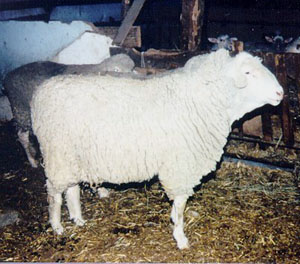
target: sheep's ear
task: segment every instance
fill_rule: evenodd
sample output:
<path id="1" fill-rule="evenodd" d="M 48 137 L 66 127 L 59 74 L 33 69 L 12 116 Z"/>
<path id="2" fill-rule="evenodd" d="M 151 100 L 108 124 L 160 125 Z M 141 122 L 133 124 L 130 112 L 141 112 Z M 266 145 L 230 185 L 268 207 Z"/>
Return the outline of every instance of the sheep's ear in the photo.
<path id="1" fill-rule="evenodd" d="M 293 37 L 291 37 L 289 38 L 284 40 L 284 43 L 290 43 L 293 39 Z"/>
<path id="2" fill-rule="evenodd" d="M 268 42 L 273 43 L 274 43 L 274 41 L 272 37 L 266 36 L 265 37 L 265 38 Z"/>
<path id="3" fill-rule="evenodd" d="M 217 38 L 208 38 L 208 41 L 212 43 L 218 43 L 218 42 Z"/>
<path id="4" fill-rule="evenodd" d="M 234 77 L 234 83 L 237 88 L 242 88 L 246 87 L 247 83 L 247 79 L 244 74 L 240 71 L 238 71 L 238 72 Z"/>

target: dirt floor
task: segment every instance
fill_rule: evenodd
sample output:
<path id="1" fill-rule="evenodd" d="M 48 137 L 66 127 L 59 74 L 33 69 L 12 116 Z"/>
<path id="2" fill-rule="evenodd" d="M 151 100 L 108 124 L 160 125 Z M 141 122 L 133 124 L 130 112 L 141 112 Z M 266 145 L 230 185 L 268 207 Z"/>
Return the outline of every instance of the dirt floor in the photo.
<path id="1" fill-rule="evenodd" d="M 82 186 L 82 211 L 87 222 L 84 227 L 76 227 L 68 219 L 67 209 L 63 206 L 63 222 L 66 232 L 60 236 L 54 235 L 48 221 L 47 200 L 43 168 L 35 169 L 31 168 L 16 137 L 11 123 L 0 123 L 0 214 L 16 210 L 20 216 L 17 223 L 0 228 L 0 262 L 8 261 L 13 262 L 196 262 L 225 262 L 300 263 L 300 218 L 299 173 L 245 166 L 241 163 L 233 163 L 223 162 L 219 170 L 208 177 L 188 202 L 185 213 L 185 231 L 189 239 L 191 247 L 187 250 L 178 250 L 172 236 L 172 224 L 170 220 L 171 204 L 157 181 L 136 185 L 112 189 L 109 197 L 101 199 L 89 189 Z M 230 143 L 228 147 L 229 151 L 246 152 L 251 148 L 253 153 L 260 151 L 255 144 L 240 147 L 238 143 Z M 287 157 L 286 153 L 276 154 L 274 148 L 263 152 L 264 157 L 268 155 L 275 156 L 280 159 L 280 155 Z M 288 156 L 292 163 L 300 156 L 297 151 Z"/>

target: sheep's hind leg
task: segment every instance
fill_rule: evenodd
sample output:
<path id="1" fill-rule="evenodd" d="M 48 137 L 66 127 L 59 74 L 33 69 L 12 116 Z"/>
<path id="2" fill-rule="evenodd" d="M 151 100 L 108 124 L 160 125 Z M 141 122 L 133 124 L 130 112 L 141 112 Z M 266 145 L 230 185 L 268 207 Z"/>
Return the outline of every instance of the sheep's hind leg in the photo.
<path id="1" fill-rule="evenodd" d="M 17 134 L 18 134 L 19 141 L 22 145 L 24 149 L 28 160 L 33 168 L 37 168 L 38 166 L 38 161 L 34 158 L 36 154 L 36 152 L 30 141 L 29 136 L 29 131 L 22 132 L 20 129 Z"/>
<path id="2" fill-rule="evenodd" d="M 110 193 L 108 189 L 107 191 L 107 189 L 103 187 L 100 187 L 97 189 L 98 195 L 100 199 L 109 197 L 109 193 Z"/>
<path id="3" fill-rule="evenodd" d="M 175 197 L 172 208 L 171 214 L 171 218 L 174 224 L 174 226 L 173 235 L 177 243 L 178 248 L 180 249 L 184 249 L 189 247 L 189 245 L 187 237 L 185 236 L 183 228 L 184 228 L 184 211 L 185 207 L 188 197 L 187 195 L 181 195 L 179 196 L 175 196 Z"/>
<path id="4" fill-rule="evenodd" d="M 49 202 L 49 221 L 55 233 L 59 234 L 59 235 L 63 233 L 63 228 L 61 224 L 61 213 L 62 197 L 62 193 L 55 190 L 50 182 L 47 179 L 48 204 Z"/>
<path id="5" fill-rule="evenodd" d="M 66 191 L 66 197 L 67 205 L 69 212 L 70 219 L 72 219 L 76 225 L 81 226 L 83 226 L 85 222 L 82 217 L 81 209 L 80 204 L 80 190 L 79 185 L 74 185 L 76 186 L 69 187 Z"/>

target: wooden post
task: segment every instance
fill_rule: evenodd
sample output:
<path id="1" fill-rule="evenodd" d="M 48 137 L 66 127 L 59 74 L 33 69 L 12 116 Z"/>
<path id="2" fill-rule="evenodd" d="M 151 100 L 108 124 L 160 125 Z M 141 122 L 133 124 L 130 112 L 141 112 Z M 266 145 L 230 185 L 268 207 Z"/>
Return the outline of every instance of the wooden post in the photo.
<path id="1" fill-rule="evenodd" d="M 261 115 L 262 125 L 263 139 L 266 141 L 271 142 L 273 139 L 273 135 L 272 124 L 271 115 L 268 111 L 266 112 L 265 112 Z M 268 107 L 265 107 L 265 109 L 268 109 Z"/>
<path id="2" fill-rule="evenodd" d="M 293 63 L 296 72 L 295 73 L 295 79 L 296 89 L 295 89 L 297 94 L 294 96 L 296 96 L 296 100 L 298 99 L 297 103 L 297 107 L 295 108 L 299 111 L 295 114 L 294 118 L 297 120 L 293 120 L 299 124 L 300 120 L 300 112 L 299 110 L 300 106 L 299 101 L 300 99 L 298 95 L 298 91 L 300 91 L 300 54 L 293 54 L 294 56 L 294 65 Z"/>
<path id="3" fill-rule="evenodd" d="M 195 51 L 198 47 L 200 43 L 201 39 L 201 35 L 203 19 L 204 7 L 204 0 L 182 0 L 182 7 L 181 22 L 182 26 L 181 41 L 181 49 L 189 51 Z"/>
<path id="4" fill-rule="evenodd" d="M 293 127 L 292 120 L 290 116 L 289 105 L 289 99 L 288 95 L 289 91 L 287 84 L 287 77 L 285 63 L 285 54 L 275 54 L 275 58 L 276 74 L 278 80 L 282 87 L 283 87 L 285 96 L 282 102 L 282 125 L 283 137 L 284 143 L 288 145 L 292 145 L 294 144 L 294 140 Z"/>
<path id="5" fill-rule="evenodd" d="M 126 16 L 129 10 L 130 6 L 130 4 L 131 0 L 122 0 L 122 6 L 121 15 L 123 20 Z"/>
<path id="6" fill-rule="evenodd" d="M 233 44 L 232 51 L 236 54 L 243 51 L 244 49 L 244 43 L 241 41 L 233 41 Z"/>
<path id="7" fill-rule="evenodd" d="M 262 115 L 262 124 L 263 138 L 265 141 L 269 141 L 269 142 L 273 140 L 273 134 L 271 117 L 271 113 L 268 111 L 269 107 L 267 106 L 264 107 L 265 110 Z M 265 65 L 272 71 L 275 72 L 275 63 L 274 58 L 272 53 L 266 53 L 268 54 L 260 53 L 260 57 L 262 57 Z"/>
<path id="8" fill-rule="evenodd" d="M 122 46 L 128 48 L 141 47 L 141 30 L 139 26 L 132 26 L 129 31 L 126 37 L 123 42 Z M 96 31 L 100 33 L 101 34 L 111 37 L 112 39 L 116 36 L 119 29 L 118 27 L 98 27 Z"/>
<path id="9" fill-rule="evenodd" d="M 135 0 L 129 10 L 121 25 L 115 38 L 113 41 L 113 44 L 121 46 L 130 30 L 138 15 L 146 0 Z"/>
<path id="10" fill-rule="evenodd" d="M 242 52 L 244 49 L 244 43 L 241 41 L 234 41 L 233 44 L 232 49 L 232 53 L 236 55 L 237 54 L 240 52 Z M 239 121 L 237 123 L 237 127 L 239 134 L 240 137 L 242 137 L 244 133 L 243 128 L 243 123 L 245 122 Z"/>

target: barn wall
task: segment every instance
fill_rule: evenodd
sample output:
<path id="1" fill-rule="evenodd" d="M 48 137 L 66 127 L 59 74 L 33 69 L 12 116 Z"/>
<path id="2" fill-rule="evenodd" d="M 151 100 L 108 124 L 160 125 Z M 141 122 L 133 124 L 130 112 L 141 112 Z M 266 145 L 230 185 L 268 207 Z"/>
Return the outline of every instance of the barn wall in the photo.
<path id="1" fill-rule="evenodd" d="M 179 49 L 181 24 L 180 23 L 181 5 L 181 1 L 177 0 L 154 0 L 152 1 L 146 1 L 137 20 L 135 24 L 141 26 L 142 36 L 142 49 L 146 50 L 150 48 L 163 49 Z"/>
<path id="2" fill-rule="evenodd" d="M 85 5 L 63 6 L 58 6 L 54 8 L 51 12 L 50 16 L 50 20 L 58 20 L 64 22 L 70 22 L 76 20 L 80 20 L 87 21 L 95 23 L 106 23 L 114 21 L 121 21 L 121 7 L 122 7 L 121 3 L 116 3 L 112 4 L 105 4 Z"/>
<path id="3" fill-rule="evenodd" d="M 82 21 L 75 21 L 69 24 L 58 22 L 48 22 L 50 23 L 38 22 L 4 21 L 0 23 L 0 84 L 7 72 L 8 72 L 20 66 L 31 62 L 43 60 L 48 60 L 54 56 L 64 47 L 71 43 L 86 30 L 92 30 L 92 26 Z"/>
<path id="4" fill-rule="evenodd" d="M 68 64 L 88 64 L 99 63 L 106 58 L 110 56 L 109 49 L 111 47 L 112 39 L 106 36 L 93 32 L 84 32 L 87 30 L 93 31 L 94 26 L 85 22 L 79 21 L 75 21 L 70 24 L 52 21 L 48 23 L 38 22 L 6 21 L 8 22 L 0 22 L 0 113 L 0 120 L 10 120 L 12 116 L 9 103 L 4 95 L 3 97 L 2 82 L 6 74 L 10 71 L 22 65 L 36 61 L 51 60 L 59 63 Z"/>

